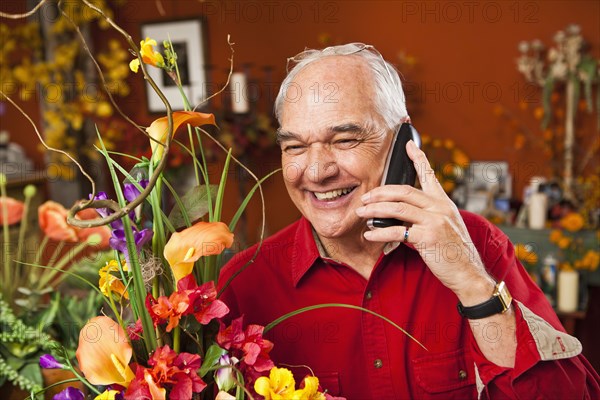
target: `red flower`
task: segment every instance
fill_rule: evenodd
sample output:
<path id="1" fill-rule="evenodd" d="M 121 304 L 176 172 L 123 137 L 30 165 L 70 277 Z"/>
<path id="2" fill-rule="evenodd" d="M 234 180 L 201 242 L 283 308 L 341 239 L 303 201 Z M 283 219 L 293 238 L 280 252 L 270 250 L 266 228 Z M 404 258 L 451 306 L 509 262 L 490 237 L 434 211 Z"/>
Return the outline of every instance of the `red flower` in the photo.
<path id="1" fill-rule="evenodd" d="M 268 354 L 273 347 L 273 343 L 263 338 L 262 335 L 264 327 L 259 325 L 250 325 L 242 332 L 243 316 L 232 321 L 232 324 L 226 329 L 224 324 L 220 321 L 220 329 L 217 335 L 217 341 L 221 347 L 230 351 L 230 355 L 242 360 L 241 366 L 247 365 L 257 372 L 269 371 L 274 365 Z"/>
<path id="2" fill-rule="evenodd" d="M 180 400 L 186 400 L 191 399 L 193 393 L 200 393 L 207 385 L 200 377 L 197 372 L 201 365 L 201 359 L 198 355 L 187 353 L 178 354 L 167 345 L 156 349 L 148 361 L 149 369 L 137 365 L 135 379 L 131 382 L 124 399 L 134 399 L 147 398 L 155 400 L 166 398 L 166 391 L 169 390 L 169 399 Z"/>
<path id="3" fill-rule="evenodd" d="M 7 214 L 7 224 L 10 225 L 20 222 L 23 216 L 24 208 L 24 203 L 13 198 L 9 197 L 0 197 L 0 225 L 4 224 L 4 213 L 5 207 Z"/>
<path id="4" fill-rule="evenodd" d="M 207 325 L 213 318 L 221 318 L 227 314 L 229 310 L 225 303 L 217 299 L 217 293 L 214 281 L 210 281 L 198 287 L 192 274 L 190 274 L 180 280 L 177 285 L 178 291 L 186 293 L 189 298 L 189 307 L 183 315 L 193 314 L 200 324 Z"/>
<path id="5" fill-rule="evenodd" d="M 140 340 L 142 337 L 143 332 L 143 328 L 141 323 L 141 319 L 138 319 L 134 324 L 127 327 L 127 334 L 131 341 L 136 340 Z"/>
<path id="6" fill-rule="evenodd" d="M 180 319 L 188 309 L 190 304 L 188 295 L 184 292 L 177 291 L 172 293 L 168 298 L 165 296 L 160 296 L 156 301 L 149 292 L 147 296 L 146 301 L 146 306 L 153 320 L 155 325 L 162 324 L 168 320 L 169 322 L 166 331 L 170 332 L 174 327 L 178 326 Z"/>

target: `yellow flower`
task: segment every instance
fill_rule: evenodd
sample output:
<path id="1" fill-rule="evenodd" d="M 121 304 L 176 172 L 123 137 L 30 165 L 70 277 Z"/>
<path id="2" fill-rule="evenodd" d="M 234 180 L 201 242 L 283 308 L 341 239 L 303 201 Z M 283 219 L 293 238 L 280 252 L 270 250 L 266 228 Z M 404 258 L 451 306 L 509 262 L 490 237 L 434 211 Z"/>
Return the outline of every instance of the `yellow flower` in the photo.
<path id="1" fill-rule="evenodd" d="M 559 264 L 559 269 L 565 271 L 574 271 L 574 270 L 573 266 L 569 263 L 568 262 L 564 262 Z"/>
<path id="2" fill-rule="evenodd" d="M 591 271 L 595 271 L 598 267 L 600 263 L 600 254 L 598 251 L 592 250 L 588 250 L 584 256 L 582 262 L 585 268 L 586 268 Z"/>
<path id="3" fill-rule="evenodd" d="M 295 391 L 295 381 L 292 372 L 285 368 L 279 368 L 275 367 L 270 370 L 270 377 L 261 377 L 257 379 L 254 385 L 254 388 L 257 393 L 264 396 L 265 400 L 272 400 L 295 399 L 294 395 Z"/>
<path id="4" fill-rule="evenodd" d="M 575 232 L 580 230 L 584 225 L 584 219 L 582 215 L 578 213 L 572 212 L 563 217 L 559 222 L 560 226 L 567 230 L 571 232 Z"/>
<path id="5" fill-rule="evenodd" d="M 465 168 L 467 167 L 469 163 L 469 159 L 467 155 L 462 151 L 458 149 L 454 148 L 452 152 L 452 161 L 456 164 L 460 166 L 461 168 Z"/>
<path id="6" fill-rule="evenodd" d="M 115 293 L 127 299 L 129 298 L 128 292 L 123 284 L 118 278 L 111 274 L 111 272 L 118 272 L 118 265 L 116 260 L 112 260 L 105 264 L 107 265 L 99 270 L 100 279 L 99 280 L 99 286 L 102 293 L 107 297 L 111 296 L 111 292 Z"/>
<path id="7" fill-rule="evenodd" d="M 114 400 L 116 399 L 116 395 L 119 394 L 119 391 L 115 390 L 107 390 L 100 394 L 101 395 L 96 396 L 94 400 Z"/>
<path id="8" fill-rule="evenodd" d="M 162 55 L 158 52 L 154 51 L 153 45 L 154 46 L 158 45 L 156 41 L 147 37 L 146 39 L 140 42 L 140 54 L 144 63 L 150 65 L 154 66 L 158 68 L 164 68 L 165 66 L 164 60 Z M 129 66 L 132 71 L 137 73 L 139 68 L 140 63 L 138 57 L 130 62 Z"/>
<path id="9" fill-rule="evenodd" d="M 112 115 L 113 111 L 112 107 L 109 102 L 104 101 L 100 101 L 97 106 L 96 111 L 97 116 L 102 117 L 102 118 L 109 117 Z"/>
<path id="10" fill-rule="evenodd" d="M 293 397 L 291 397 L 295 400 L 325 400 L 325 395 L 318 391 L 319 387 L 319 381 L 317 377 L 312 376 L 308 376 L 303 379 L 304 384 L 304 388 L 295 391 Z"/>
<path id="11" fill-rule="evenodd" d="M 515 253 L 517 258 L 521 261 L 530 264 L 536 264 L 538 261 L 538 257 L 536 253 L 532 251 L 531 246 L 520 243 L 515 244 Z"/>
<path id="12" fill-rule="evenodd" d="M 88 381 L 95 385 L 106 385 L 117 384 L 126 388 L 135 376 L 129 365 L 133 352 L 123 328 L 117 323 L 108 317 L 104 316 L 99 316 L 91 319 L 82 329 L 79 336 L 79 344 L 76 352 L 76 356 L 81 370 Z"/>
<path id="13" fill-rule="evenodd" d="M 159 145 L 156 141 L 165 144 L 166 142 L 168 131 L 168 117 L 166 116 L 155 120 L 146 130 L 150 137 L 154 139 L 150 141 L 153 156 L 156 160 L 162 158 L 164 146 Z M 173 123 L 173 135 L 182 124 L 187 124 L 199 126 L 208 124 L 215 125 L 215 119 L 213 114 L 209 114 L 187 111 L 180 111 L 172 113 Z"/>
<path id="14" fill-rule="evenodd" d="M 557 243 L 560 249 L 565 249 L 571 244 L 572 240 L 571 238 L 567 237 L 562 237 Z"/>
<path id="15" fill-rule="evenodd" d="M 549 236 L 550 243 L 551 242 L 557 244 L 563 236 L 562 231 L 558 229 L 553 229 L 555 230 L 552 230 Z"/>
<path id="16" fill-rule="evenodd" d="M 203 256 L 214 255 L 220 254 L 226 248 L 232 247 L 234 235 L 230 231 L 226 224 L 219 222 L 203 222 L 201 221 L 186 229 L 180 232 L 175 232 L 168 241 L 164 249 L 164 256 L 171 268 L 176 281 L 178 281 L 192 272 L 194 262 Z"/>

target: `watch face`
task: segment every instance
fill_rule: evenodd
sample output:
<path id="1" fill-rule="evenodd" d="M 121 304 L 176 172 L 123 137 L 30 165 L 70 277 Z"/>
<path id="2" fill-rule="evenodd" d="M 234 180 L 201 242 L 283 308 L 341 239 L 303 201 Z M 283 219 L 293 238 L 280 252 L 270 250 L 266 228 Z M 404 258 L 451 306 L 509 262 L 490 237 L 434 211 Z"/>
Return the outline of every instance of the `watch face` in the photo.
<path id="1" fill-rule="evenodd" d="M 500 282 L 497 287 L 497 294 L 503 306 L 503 312 L 507 310 L 509 308 L 512 301 L 512 297 L 506 286 L 504 282 Z"/>

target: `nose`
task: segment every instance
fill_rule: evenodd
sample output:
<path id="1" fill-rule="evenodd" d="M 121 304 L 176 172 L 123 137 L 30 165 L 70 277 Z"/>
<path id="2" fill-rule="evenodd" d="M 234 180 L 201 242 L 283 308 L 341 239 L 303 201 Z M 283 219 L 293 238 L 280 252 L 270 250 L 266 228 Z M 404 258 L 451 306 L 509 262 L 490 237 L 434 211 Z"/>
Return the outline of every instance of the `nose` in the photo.
<path id="1" fill-rule="evenodd" d="M 308 152 L 308 164 L 304 174 L 308 180 L 315 183 L 319 183 L 336 176 L 339 172 L 339 166 L 334 152 L 326 145 L 320 145 L 318 146 L 311 146 Z"/>

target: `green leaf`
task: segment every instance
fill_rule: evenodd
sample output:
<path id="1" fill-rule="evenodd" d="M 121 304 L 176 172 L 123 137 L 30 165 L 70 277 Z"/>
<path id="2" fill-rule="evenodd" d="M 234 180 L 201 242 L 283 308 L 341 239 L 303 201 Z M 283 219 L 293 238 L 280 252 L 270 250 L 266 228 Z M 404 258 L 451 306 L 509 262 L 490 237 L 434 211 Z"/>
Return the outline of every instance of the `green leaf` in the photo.
<path id="1" fill-rule="evenodd" d="M 292 311 L 278 318 L 265 326 L 263 334 L 267 332 L 275 326 L 287 319 L 302 313 L 322 308 L 346 308 L 358 310 L 367 313 L 371 314 L 383 320 L 402 332 L 418 344 L 424 349 L 427 350 L 427 348 L 405 330 L 388 318 L 368 309 L 358 306 L 339 303 L 326 303 L 306 307 Z"/>
<path id="2" fill-rule="evenodd" d="M 257 182 L 249 192 L 238 209 L 236 213 L 232 219 L 229 225 L 230 231 L 234 231 L 238 221 L 250 200 L 255 192 L 262 183 L 267 179 L 282 169 L 280 168 L 273 171 L 262 178 Z"/>
<path id="3" fill-rule="evenodd" d="M 41 369 L 38 363 L 36 362 L 34 363 L 29 363 L 19 370 L 19 374 L 23 377 L 27 379 L 32 382 L 38 386 L 43 387 L 43 381 L 41 373 Z"/>
<path id="4" fill-rule="evenodd" d="M 204 356 L 204 360 L 200 369 L 200 376 L 203 377 L 209 372 L 210 368 L 216 364 L 221 356 L 227 353 L 227 351 L 221 348 L 216 344 L 214 344 L 209 347 Z"/>
<path id="5" fill-rule="evenodd" d="M 208 211 L 208 207 L 209 195 L 211 200 L 214 200 L 216 195 L 216 185 L 208 185 L 209 190 L 206 185 L 200 185 L 192 188 L 180 199 L 191 222 L 203 217 Z M 186 226 L 185 219 L 181 209 L 177 206 L 175 206 L 170 213 L 168 218 L 176 229 Z"/>
<path id="6" fill-rule="evenodd" d="M 225 162 L 222 173 L 220 182 L 218 187 L 218 191 L 215 203 L 213 219 L 211 219 L 211 222 L 220 221 L 221 219 L 221 214 L 224 194 L 225 192 L 225 187 L 227 182 L 227 178 L 230 160 L 231 160 L 232 151 L 233 150 L 229 149 Z"/>

